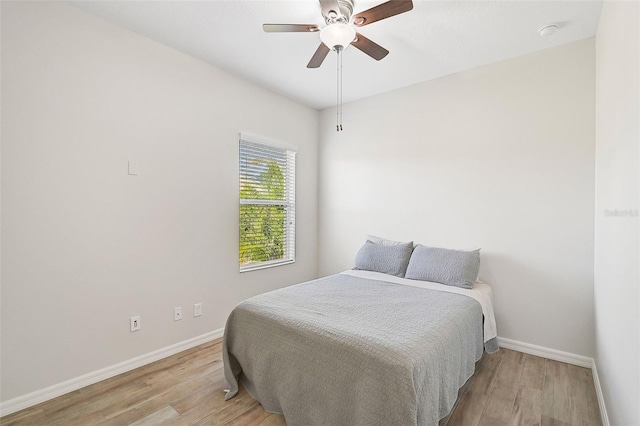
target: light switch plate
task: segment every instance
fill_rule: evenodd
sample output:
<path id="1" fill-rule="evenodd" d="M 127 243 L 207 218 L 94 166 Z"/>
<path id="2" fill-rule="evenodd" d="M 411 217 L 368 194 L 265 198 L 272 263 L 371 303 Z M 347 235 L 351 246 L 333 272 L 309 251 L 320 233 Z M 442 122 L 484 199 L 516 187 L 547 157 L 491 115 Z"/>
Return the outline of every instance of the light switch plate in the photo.
<path id="1" fill-rule="evenodd" d="M 137 176 L 139 172 L 139 166 L 137 161 L 129 160 L 128 163 L 128 174 Z"/>

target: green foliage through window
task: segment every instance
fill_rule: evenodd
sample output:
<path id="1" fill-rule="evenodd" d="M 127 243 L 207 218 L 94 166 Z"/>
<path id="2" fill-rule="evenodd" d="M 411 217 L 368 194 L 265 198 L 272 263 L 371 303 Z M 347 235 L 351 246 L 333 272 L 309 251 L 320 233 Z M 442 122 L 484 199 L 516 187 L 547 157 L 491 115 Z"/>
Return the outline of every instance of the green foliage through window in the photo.
<path id="1" fill-rule="evenodd" d="M 295 171 L 295 154 L 287 150 L 248 142 L 240 139 L 240 245 L 239 258 L 241 269 L 279 260 L 293 260 L 293 236 L 294 228 L 293 179 Z"/>

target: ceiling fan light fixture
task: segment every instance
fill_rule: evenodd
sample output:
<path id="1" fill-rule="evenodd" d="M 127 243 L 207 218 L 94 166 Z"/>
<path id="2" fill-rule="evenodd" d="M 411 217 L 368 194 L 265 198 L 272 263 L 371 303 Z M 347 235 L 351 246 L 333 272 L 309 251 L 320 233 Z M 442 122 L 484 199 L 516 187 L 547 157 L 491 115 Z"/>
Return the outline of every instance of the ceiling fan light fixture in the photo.
<path id="1" fill-rule="evenodd" d="M 349 46 L 352 41 L 356 38 L 356 32 L 354 28 L 347 24 L 338 22 L 325 26 L 320 32 L 320 39 L 325 45 L 331 49 L 333 49 L 337 46 L 341 46 L 343 49 Z"/>
<path id="2" fill-rule="evenodd" d="M 352 44 L 359 50 L 378 61 L 385 57 L 389 51 L 357 32 L 355 28 L 367 25 L 412 10 L 413 6 L 413 0 L 390 0 L 359 13 L 351 22 L 354 0 L 319 0 L 323 17 L 326 24 L 321 30 L 317 25 L 309 24 L 264 24 L 262 29 L 266 32 L 319 32 L 321 41 L 306 68 L 314 69 L 319 67 L 332 49 L 336 52 L 337 81 L 336 100 L 336 130 L 342 132 L 342 51 Z"/>

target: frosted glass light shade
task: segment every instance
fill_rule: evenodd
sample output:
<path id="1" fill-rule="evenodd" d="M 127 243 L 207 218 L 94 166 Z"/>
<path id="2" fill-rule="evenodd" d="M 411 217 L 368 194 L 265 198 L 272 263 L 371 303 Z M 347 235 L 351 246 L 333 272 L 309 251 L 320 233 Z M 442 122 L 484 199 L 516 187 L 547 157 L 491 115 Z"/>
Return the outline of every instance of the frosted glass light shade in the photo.
<path id="1" fill-rule="evenodd" d="M 325 45 L 331 49 L 337 46 L 340 46 L 344 48 L 348 47 L 350 43 L 356 38 L 356 32 L 354 28 L 344 23 L 338 22 L 339 23 L 334 23 L 327 26 L 321 30 L 320 35 L 321 40 Z"/>

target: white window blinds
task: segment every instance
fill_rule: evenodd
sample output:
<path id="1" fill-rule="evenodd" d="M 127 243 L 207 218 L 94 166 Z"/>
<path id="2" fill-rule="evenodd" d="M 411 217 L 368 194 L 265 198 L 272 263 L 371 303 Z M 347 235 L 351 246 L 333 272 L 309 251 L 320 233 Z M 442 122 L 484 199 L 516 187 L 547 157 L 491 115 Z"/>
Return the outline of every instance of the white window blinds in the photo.
<path id="1" fill-rule="evenodd" d="M 240 178 L 240 245 L 239 249 L 240 271 L 244 271 L 295 262 L 295 152 L 291 150 L 254 142 L 241 137 L 239 142 Z"/>

